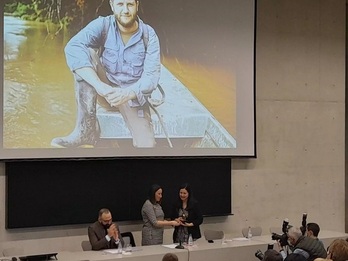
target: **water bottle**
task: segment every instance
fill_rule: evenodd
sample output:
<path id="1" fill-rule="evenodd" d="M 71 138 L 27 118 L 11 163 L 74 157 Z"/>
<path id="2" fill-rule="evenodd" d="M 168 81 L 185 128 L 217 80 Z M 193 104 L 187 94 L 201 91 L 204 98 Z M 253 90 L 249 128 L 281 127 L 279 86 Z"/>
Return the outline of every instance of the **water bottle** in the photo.
<path id="1" fill-rule="evenodd" d="M 122 245 L 121 241 L 119 241 L 117 251 L 118 254 L 122 254 Z"/>
<path id="2" fill-rule="evenodd" d="M 251 227 L 248 228 L 248 233 L 247 238 L 250 239 L 252 238 L 252 234 Z"/>
<path id="3" fill-rule="evenodd" d="M 189 234 L 188 243 L 189 246 L 193 246 L 193 239 L 191 234 Z"/>

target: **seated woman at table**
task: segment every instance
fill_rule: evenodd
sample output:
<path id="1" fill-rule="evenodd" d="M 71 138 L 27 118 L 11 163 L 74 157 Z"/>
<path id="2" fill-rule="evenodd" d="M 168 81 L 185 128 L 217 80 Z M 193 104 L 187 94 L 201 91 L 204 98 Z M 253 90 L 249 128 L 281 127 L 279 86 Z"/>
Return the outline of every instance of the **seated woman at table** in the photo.
<path id="1" fill-rule="evenodd" d="M 180 243 L 187 242 L 190 234 L 195 241 L 201 237 L 200 226 L 203 221 L 203 217 L 197 200 L 194 199 L 190 185 L 187 182 L 179 187 L 178 197 L 176 201 L 173 206 L 171 217 L 173 219 L 180 223 L 180 226 L 175 227 L 173 235 L 173 239 L 174 243 Z"/>
<path id="2" fill-rule="evenodd" d="M 141 212 L 144 224 L 142 230 L 142 246 L 149 245 L 154 245 L 163 244 L 163 234 L 165 226 L 179 226 L 180 224 L 179 222 L 174 220 L 170 221 L 164 220 L 164 213 L 161 206 L 162 190 L 161 186 L 155 184 L 151 186 L 148 194 L 148 198 L 143 205 Z"/>

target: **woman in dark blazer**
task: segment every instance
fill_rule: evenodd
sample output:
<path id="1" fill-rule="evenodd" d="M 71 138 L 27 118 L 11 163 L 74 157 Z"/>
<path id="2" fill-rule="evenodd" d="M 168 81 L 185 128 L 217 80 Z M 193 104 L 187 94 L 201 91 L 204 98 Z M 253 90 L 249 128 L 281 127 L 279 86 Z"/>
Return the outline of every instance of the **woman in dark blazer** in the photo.
<path id="1" fill-rule="evenodd" d="M 203 221 L 203 217 L 201 211 L 199 207 L 198 201 L 193 198 L 191 187 L 188 183 L 182 184 L 179 189 L 179 193 L 178 198 L 174 204 L 172 211 L 171 218 L 179 222 L 180 222 L 180 226 L 175 227 L 173 235 L 173 239 L 174 243 L 187 243 L 190 234 L 195 241 L 201 237 L 200 226 Z"/>

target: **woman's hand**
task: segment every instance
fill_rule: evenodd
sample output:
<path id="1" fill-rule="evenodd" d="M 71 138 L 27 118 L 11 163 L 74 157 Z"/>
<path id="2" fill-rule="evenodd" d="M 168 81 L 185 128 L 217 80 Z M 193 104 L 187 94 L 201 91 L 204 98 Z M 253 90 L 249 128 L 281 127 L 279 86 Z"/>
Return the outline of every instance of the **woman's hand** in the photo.
<path id="1" fill-rule="evenodd" d="M 187 227 L 192 227 L 195 225 L 193 223 L 181 222 L 181 225 Z"/>
<path id="2" fill-rule="evenodd" d="M 180 224 L 180 222 L 176 220 L 172 220 L 174 221 L 170 221 L 172 226 L 179 226 Z"/>

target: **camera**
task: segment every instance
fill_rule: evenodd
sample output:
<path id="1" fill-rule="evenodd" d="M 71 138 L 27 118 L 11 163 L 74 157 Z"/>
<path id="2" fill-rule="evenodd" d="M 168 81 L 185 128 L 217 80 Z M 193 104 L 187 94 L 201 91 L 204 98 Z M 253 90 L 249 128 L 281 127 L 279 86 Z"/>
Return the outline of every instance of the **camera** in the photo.
<path id="1" fill-rule="evenodd" d="M 264 256 L 263 252 L 259 249 L 255 252 L 255 258 L 256 256 L 259 260 L 263 260 Z"/>
<path id="2" fill-rule="evenodd" d="M 259 260 L 263 260 L 264 258 L 264 254 L 259 248 L 255 253 L 255 258 L 256 256 Z M 273 244 L 268 244 L 268 246 L 267 250 L 273 249 Z"/>
<path id="3" fill-rule="evenodd" d="M 283 220 L 282 230 L 283 234 L 281 235 L 276 233 L 272 233 L 272 237 L 271 235 L 272 240 L 280 241 L 279 242 L 282 247 L 288 245 L 288 237 L 287 235 L 289 223 L 288 219 L 287 218 Z"/>

